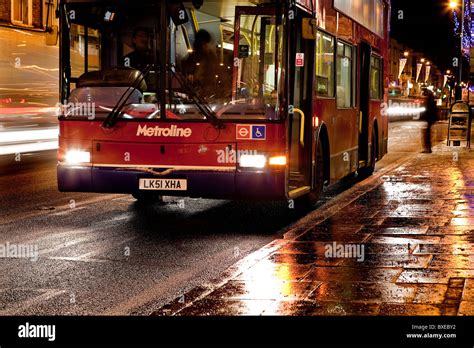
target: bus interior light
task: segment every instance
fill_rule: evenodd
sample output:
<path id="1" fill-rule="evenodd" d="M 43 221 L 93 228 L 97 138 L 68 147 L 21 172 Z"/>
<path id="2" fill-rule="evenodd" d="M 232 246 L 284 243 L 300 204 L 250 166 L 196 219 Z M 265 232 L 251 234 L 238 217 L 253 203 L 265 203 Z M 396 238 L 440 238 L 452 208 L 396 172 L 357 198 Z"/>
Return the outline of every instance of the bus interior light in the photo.
<path id="1" fill-rule="evenodd" d="M 66 153 L 65 157 L 66 163 L 70 164 L 89 163 L 90 163 L 90 152 L 85 151 L 71 150 Z"/>
<path id="2" fill-rule="evenodd" d="M 240 156 L 240 162 L 239 160 L 240 167 L 241 167 L 264 168 L 266 163 L 266 157 L 263 155 L 246 155 L 248 154 Z"/>
<path id="3" fill-rule="evenodd" d="M 287 157 L 285 156 L 275 156 L 269 158 L 269 165 L 280 166 L 285 166 L 287 163 Z"/>

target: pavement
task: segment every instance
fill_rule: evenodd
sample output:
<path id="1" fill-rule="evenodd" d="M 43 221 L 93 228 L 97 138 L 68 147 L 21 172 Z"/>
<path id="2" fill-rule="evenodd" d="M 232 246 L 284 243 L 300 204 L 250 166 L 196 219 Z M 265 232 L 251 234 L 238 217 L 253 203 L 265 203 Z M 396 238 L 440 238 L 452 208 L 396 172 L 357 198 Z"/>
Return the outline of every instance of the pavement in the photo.
<path id="1" fill-rule="evenodd" d="M 212 315 L 321 315 L 328 316 L 363 315 L 400 316 L 474 315 L 474 153 L 464 148 L 448 147 L 442 142 L 434 147 L 432 154 L 412 153 L 394 161 L 391 153 L 384 161 L 392 162 L 372 177 L 357 184 L 326 203 L 297 222 L 282 236 L 244 258 L 226 270 L 222 276 L 182 294 L 153 313 L 153 315 L 203 316 Z M 400 154 L 411 144 L 420 145 L 420 123 L 400 123 L 392 132 L 403 132 L 407 141 L 398 148 Z M 439 140 L 443 139 L 445 126 L 438 124 L 434 135 Z M 409 129 L 413 130 L 415 136 L 409 136 Z"/>

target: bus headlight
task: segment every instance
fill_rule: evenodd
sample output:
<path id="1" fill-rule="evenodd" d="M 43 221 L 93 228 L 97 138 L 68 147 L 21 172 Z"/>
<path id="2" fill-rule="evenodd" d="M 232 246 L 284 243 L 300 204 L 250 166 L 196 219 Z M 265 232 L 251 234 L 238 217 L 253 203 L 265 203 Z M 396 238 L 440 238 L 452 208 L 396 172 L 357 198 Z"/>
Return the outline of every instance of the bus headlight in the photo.
<path id="1" fill-rule="evenodd" d="M 245 167 L 250 168 L 248 167 L 257 168 L 264 168 L 266 163 L 266 157 L 263 155 L 250 155 L 246 154 L 240 156 L 240 167 Z"/>
<path id="2" fill-rule="evenodd" d="M 65 158 L 66 163 L 71 164 L 90 163 L 90 152 L 83 151 L 71 150 L 66 153 Z"/>

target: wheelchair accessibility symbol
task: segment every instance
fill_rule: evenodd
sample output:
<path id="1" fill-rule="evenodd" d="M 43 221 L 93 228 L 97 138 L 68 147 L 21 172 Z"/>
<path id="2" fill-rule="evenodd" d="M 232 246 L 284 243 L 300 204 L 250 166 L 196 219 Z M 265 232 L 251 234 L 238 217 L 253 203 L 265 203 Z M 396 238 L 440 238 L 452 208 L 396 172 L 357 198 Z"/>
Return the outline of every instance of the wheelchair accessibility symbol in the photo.
<path id="1" fill-rule="evenodd" d="M 252 139 L 257 140 L 265 140 L 266 138 L 266 126 L 264 125 L 253 125 L 252 128 Z"/>

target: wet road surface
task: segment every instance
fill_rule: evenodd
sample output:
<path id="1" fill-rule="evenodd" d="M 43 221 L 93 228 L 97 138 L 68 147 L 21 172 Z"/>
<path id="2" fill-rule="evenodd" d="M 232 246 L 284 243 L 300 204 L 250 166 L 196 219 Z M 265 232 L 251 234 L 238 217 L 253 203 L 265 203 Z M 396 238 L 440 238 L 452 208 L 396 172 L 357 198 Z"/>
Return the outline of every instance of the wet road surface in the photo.
<path id="1" fill-rule="evenodd" d="M 40 255 L 36 261 L 24 258 L 0 258 L 0 314 L 124 314 L 132 312 L 145 314 L 153 310 L 153 302 L 159 305 L 210 278 L 215 277 L 238 260 L 274 239 L 279 229 L 297 218 L 272 207 L 220 201 L 188 199 L 183 202 L 170 201 L 166 206 L 141 207 L 128 195 L 65 194 L 57 192 L 54 168 L 54 155 L 48 160 L 42 159 L 39 165 L 31 159 L 25 159 L 34 170 L 26 163 L 22 164 L 23 170 L 15 173 L 15 184 L 12 175 L 1 176 L 0 183 L 2 188 L 1 205 L 0 245 L 7 244 L 37 246 Z M 268 216 L 256 226 L 255 221 L 262 215 Z"/>
<path id="2" fill-rule="evenodd" d="M 344 182 L 328 190 L 316 209 L 308 214 L 291 210 L 283 203 L 250 203 L 193 199 L 169 200 L 162 206 L 142 207 L 127 195 L 100 195 L 56 192 L 55 153 L 22 154 L 20 161 L 11 156 L 0 157 L 0 212 L 0 247 L 22 245 L 38 249 L 38 258 L 0 257 L 0 315 L 19 314 L 263 314 L 395 314 L 399 311 L 436 314 L 467 313 L 472 309 L 472 248 L 469 224 L 470 203 L 464 196 L 472 165 L 470 153 L 460 153 L 458 162 L 450 161 L 452 150 L 441 148 L 432 156 L 415 154 L 420 150 L 420 123 L 406 122 L 391 125 L 390 153 L 377 167 L 376 176 L 360 182 Z M 364 262 L 352 258 L 326 258 L 323 249 L 334 242 L 364 245 Z"/>

